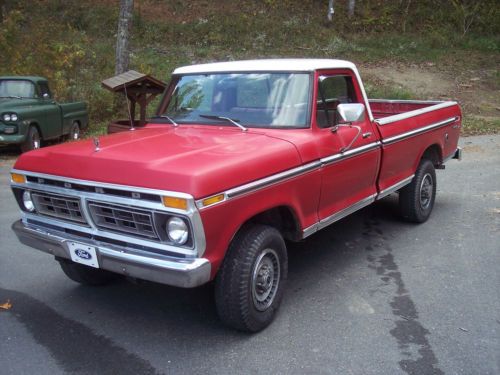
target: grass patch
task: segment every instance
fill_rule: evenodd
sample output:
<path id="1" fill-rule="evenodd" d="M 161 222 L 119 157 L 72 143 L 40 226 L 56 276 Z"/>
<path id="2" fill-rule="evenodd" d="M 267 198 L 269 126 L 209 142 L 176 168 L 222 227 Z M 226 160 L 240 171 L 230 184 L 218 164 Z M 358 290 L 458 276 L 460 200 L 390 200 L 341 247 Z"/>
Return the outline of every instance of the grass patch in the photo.
<path id="1" fill-rule="evenodd" d="M 464 136 L 480 135 L 491 134 L 500 134 L 500 118 L 485 118 L 473 116 L 464 116 L 462 123 L 462 130 L 461 135 Z"/>
<path id="2" fill-rule="evenodd" d="M 416 95 L 408 89 L 398 86 L 389 85 L 385 85 L 380 83 L 374 84 L 368 81 L 369 82 L 364 82 L 366 92 L 369 99 L 390 99 L 397 100 L 395 99 L 406 100 L 417 99 Z"/>

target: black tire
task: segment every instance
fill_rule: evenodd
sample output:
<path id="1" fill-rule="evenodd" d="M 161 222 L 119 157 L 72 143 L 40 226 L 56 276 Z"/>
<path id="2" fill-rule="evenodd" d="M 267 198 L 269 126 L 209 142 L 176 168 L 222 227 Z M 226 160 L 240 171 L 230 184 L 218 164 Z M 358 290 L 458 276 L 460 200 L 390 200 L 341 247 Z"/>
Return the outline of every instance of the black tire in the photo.
<path id="1" fill-rule="evenodd" d="M 25 140 L 21 145 L 21 152 L 25 152 L 40 148 L 41 146 L 41 139 L 40 134 L 36 126 L 31 125 L 28 130 L 28 132 Z"/>
<path id="2" fill-rule="evenodd" d="M 215 282 L 215 298 L 218 315 L 225 324 L 238 330 L 249 332 L 256 332 L 265 328 L 273 321 L 282 299 L 288 272 L 288 263 L 286 247 L 281 234 L 274 228 L 262 225 L 255 225 L 242 229 L 236 236 L 229 248 Z"/>
<path id="3" fill-rule="evenodd" d="M 433 163 L 430 160 L 424 159 L 420 162 L 412 182 L 400 190 L 399 199 L 400 211 L 404 219 L 411 222 L 420 223 L 427 221 L 432 211 L 435 200 L 437 183 L 436 182 L 436 175 Z"/>
<path id="4" fill-rule="evenodd" d="M 76 282 L 84 285 L 95 286 L 100 286 L 108 284 L 113 281 L 119 277 L 118 275 L 111 272 L 75 263 L 71 261 L 62 259 L 58 261 L 61 267 L 61 268 L 68 278 Z"/>
<path id="5" fill-rule="evenodd" d="M 72 123 L 68 136 L 68 140 L 76 140 L 80 139 L 81 131 L 79 123 L 75 121 L 75 122 Z"/>

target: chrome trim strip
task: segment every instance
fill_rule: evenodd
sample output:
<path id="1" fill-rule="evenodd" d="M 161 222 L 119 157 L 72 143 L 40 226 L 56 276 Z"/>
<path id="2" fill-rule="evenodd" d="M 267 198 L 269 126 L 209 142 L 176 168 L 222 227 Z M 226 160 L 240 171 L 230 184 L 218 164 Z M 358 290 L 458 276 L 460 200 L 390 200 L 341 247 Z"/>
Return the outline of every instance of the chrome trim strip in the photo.
<path id="1" fill-rule="evenodd" d="M 381 142 L 377 141 L 354 149 L 352 149 L 347 151 L 343 153 L 339 153 L 320 159 L 322 166 L 326 165 L 361 154 L 372 150 L 379 147 L 381 144 Z"/>
<path id="2" fill-rule="evenodd" d="M 230 199 L 240 195 L 248 193 L 252 191 L 264 188 L 269 186 L 286 180 L 311 171 L 320 167 L 320 161 L 315 161 L 283 172 L 278 173 L 256 181 L 249 183 L 243 185 L 226 191 L 225 193 L 228 199 Z"/>
<path id="3" fill-rule="evenodd" d="M 459 120 L 459 117 L 452 117 L 445 120 L 435 123 L 404 133 L 388 138 L 382 139 L 382 144 L 386 145 L 387 144 L 393 143 L 419 134 L 445 126 Z"/>
<path id="4" fill-rule="evenodd" d="M 60 176 L 35 172 L 13 169 L 12 168 L 11 173 L 15 173 L 24 175 L 56 180 L 66 182 L 84 185 L 89 186 L 93 186 L 111 189 L 121 190 L 125 191 L 152 194 L 156 194 L 162 196 L 166 195 L 176 197 L 178 198 L 193 199 L 193 198 L 190 194 L 179 192 L 162 190 L 123 185 L 108 183 L 94 181 L 88 180 L 83 180 Z"/>
<path id="5" fill-rule="evenodd" d="M 387 188 L 379 192 L 379 193 L 376 198 L 378 200 L 383 198 L 400 189 L 405 186 L 411 182 L 414 176 L 414 174 L 412 174 L 412 175 Z"/>
<path id="6" fill-rule="evenodd" d="M 318 223 L 316 223 L 304 229 L 303 232 L 302 239 L 304 239 L 308 237 L 318 231 Z"/>
<path id="7" fill-rule="evenodd" d="M 453 101 L 448 101 L 444 102 L 439 102 L 438 104 L 423 108 L 412 111 L 406 112 L 399 114 L 386 117 L 375 120 L 377 124 L 381 126 L 419 115 L 430 112 L 440 109 L 449 107 L 457 105 L 457 102 Z"/>
<path id="8" fill-rule="evenodd" d="M 275 184 L 285 181 L 289 179 L 322 167 L 320 161 L 315 161 L 310 163 L 297 167 L 248 183 L 221 193 L 214 194 L 196 201 L 196 205 L 200 211 L 201 210 L 217 205 L 235 197 L 268 187 Z M 220 194 L 224 194 L 224 199 L 211 205 L 203 206 L 203 200 Z"/>
<path id="9" fill-rule="evenodd" d="M 214 206 L 241 195 L 250 193 L 260 189 L 262 189 L 300 175 L 320 168 L 326 165 L 334 163 L 372 150 L 378 148 L 381 144 L 380 140 L 348 151 L 342 153 L 338 153 L 307 164 L 254 181 L 226 191 L 205 197 L 196 201 L 196 205 L 200 211 L 201 210 Z M 209 206 L 203 206 L 203 200 L 220 194 L 224 194 L 224 199 Z"/>
<path id="10" fill-rule="evenodd" d="M 379 103 L 400 104 L 427 104 L 431 105 L 432 104 L 437 105 L 435 104 L 445 103 L 445 101 L 429 100 L 413 100 L 393 99 L 369 99 L 369 102 Z"/>
<path id="11" fill-rule="evenodd" d="M 341 210 L 321 220 L 315 224 L 303 230 L 303 239 L 324 228 L 338 221 L 354 212 L 363 208 L 374 202 L 377 194 L 373 194 L 344 209 Z"/>

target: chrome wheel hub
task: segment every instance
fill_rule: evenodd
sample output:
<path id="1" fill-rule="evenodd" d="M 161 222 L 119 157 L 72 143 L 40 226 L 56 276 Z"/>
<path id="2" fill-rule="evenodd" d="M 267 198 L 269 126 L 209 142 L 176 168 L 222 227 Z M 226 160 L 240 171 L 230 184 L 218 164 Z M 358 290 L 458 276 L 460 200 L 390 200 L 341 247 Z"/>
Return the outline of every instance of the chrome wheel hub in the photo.
<path id="1" fill-rule="evenodd" d="M 433 181 L 432 177 L 428 172 L 423 178 L 420 187 L 420 204 L 423 209 L 427 209 L 430 206 L 432 198 L 433 190 Z"/>
<path id="2" fill-rule="evenodd" d="M 271 249 L 265 249 L 258 257 L 254 265 L 251 282 L 252 292 L 252 298 L 256 309 L 260 311 L 265 311 L 272 303 L 276 295 L 280 277 L 280 267 L 277 253 Z"/>
<path id="3" fill-rule="evenodd" d="M 32 137 L 32 143 L 33 149 L 39 149 L 40 147 L 40 139 L 38 135 L 36 134 L 35 133 Z"/>

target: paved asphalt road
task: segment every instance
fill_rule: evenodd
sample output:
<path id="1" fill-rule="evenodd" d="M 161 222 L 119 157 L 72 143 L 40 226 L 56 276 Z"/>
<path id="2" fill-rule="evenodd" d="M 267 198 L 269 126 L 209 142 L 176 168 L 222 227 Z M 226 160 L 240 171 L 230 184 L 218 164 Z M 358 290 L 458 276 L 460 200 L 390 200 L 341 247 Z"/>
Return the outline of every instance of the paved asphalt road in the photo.
<path id="1" fill-rule="evenodd" d="M 281 310 L 274 323 L 263 332 L 253 335 L 234 332 L 221 325 L 216 315 L 210 286 L 190 290 L 183 290 L 148 283 L 134 284 L 124 281 L 102 288 L 83 287 L 67 279 L 50 256 L 19 244 L 9 226 L 19 216 L 8 186 L 8 172 L 14 160 L 0 160 L 0 304 L 10 299 L 12 309 L 0 311 L 0 374 L 110 373 L 115 374 L 184 373 L 265 374 L 500 374 L 500 135 L 464 138 L 465 156 L 463 162 L 449 161 L 446 171 L 438 171 L 438 194 L 433 214 L 423 226 L 404 223 L 397 218 L 397 200 L 391 196 L 353 215 L 298 244 L 290 244 L 290 268 L 288 288 Z"/>

